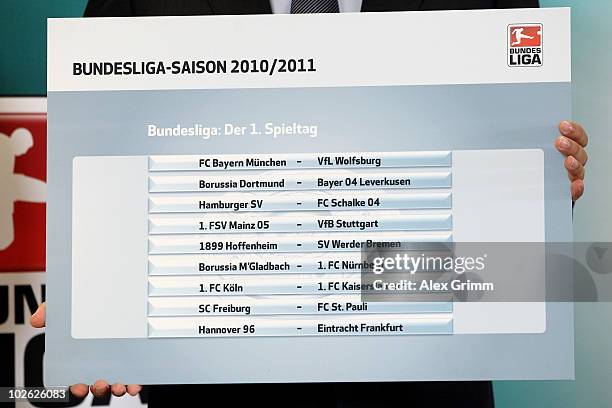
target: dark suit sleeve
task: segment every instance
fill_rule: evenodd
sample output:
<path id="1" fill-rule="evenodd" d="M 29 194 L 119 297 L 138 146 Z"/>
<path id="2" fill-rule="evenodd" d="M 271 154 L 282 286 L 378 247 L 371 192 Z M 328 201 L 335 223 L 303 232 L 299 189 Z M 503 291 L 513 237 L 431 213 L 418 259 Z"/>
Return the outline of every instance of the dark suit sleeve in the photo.
<path id="1" fill-rule="evenodd" d="M 539 0 L 496 0 L 497 8 L 539 8 Z"/>
<path id="2" fill-rule="evenodd" d="M 130 0 L 89 0 L 86 7 L 84 14 L 85 17 L 112 17 L 133 16 L 133 8 Z"/>

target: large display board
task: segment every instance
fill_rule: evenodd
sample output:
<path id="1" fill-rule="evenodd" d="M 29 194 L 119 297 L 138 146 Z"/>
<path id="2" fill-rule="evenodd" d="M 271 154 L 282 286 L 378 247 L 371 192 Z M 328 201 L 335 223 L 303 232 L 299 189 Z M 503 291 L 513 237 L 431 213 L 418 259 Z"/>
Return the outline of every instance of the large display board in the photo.
<path id="1" fill-rule="evenodd" d="M 402 243 L 563 242 L 571 241 L 571 205 L 561 157 L 553 148 L 557 122 L 570 115 L 569 12 L 563 9 L 364 14 L 349 15 L 187 17 L 49 20 L 49 139 L 47 384 L 92 381 L 98 378 L 127 383 L 449 380 L 532 378 L 568 378 L 573 376 L 572 306 L 540 302 L 370 301 L 363 298 L 363 247 L 391 247 Z M 544 279 L 543 263 L 540 276 L 517 273 L 515 279 L 525 286 Z"/>

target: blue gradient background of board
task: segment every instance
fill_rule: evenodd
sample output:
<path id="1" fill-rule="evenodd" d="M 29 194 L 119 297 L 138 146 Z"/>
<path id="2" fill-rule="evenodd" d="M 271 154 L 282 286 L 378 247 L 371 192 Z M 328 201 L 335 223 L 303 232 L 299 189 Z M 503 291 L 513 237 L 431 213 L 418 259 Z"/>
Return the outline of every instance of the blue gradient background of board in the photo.
<path id="1" fill-rule="evenodd" d="M 572 304 L 548 305 L 546 333 L 538 334 L 427 336 L 335 337 L 310 338 L 132 339 L 74 340 L 69 334 L 71 272 L 72 162 L 75 156 L 117 156 L 175 154 L 287 153 L 361 151 L 395 151 L 538 148 L 544 150 L 546 241 L 571 242 L 571 204 L 562 156 L 553 148 L 557 116 L 570 117 L 570 85 L 566 83 L 524 84 L 211 90 L 73 92 L 53 92 L 48 95 L 48 140 L 47 269 L 48 325 L 46 335 L 46 381 L 51 383 L 92 382 L 101 377 L 110 381 L 156 383 L 310 381 L 358 381 L 516 379 L 565 379 L 574 377 Z M 227 123 L 245 126 L 251 123 L 299 123 L 319 126 L 318 138 L 292 135 L 276 138 L 267 135 L 223 136 L 209 138 L 147 137 L 148 124 L 165 127 L 202 125 L 220 127 Z M 122 358 L 100 358 L 95 356 L 118 356 Z M 327 368 L 321 371 L 322 360 Z"/>

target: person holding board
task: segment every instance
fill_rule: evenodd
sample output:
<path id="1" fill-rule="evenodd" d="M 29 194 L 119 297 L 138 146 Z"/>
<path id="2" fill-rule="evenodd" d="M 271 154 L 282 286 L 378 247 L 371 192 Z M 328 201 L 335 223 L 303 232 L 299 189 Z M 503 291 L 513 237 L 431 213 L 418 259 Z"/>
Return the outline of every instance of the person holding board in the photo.
<path id="1" fill-rule="evenodd" d="M 151 407 L 175 405 L 180 401 L 196 401 L 210 407 L 254 406 L 333 407 L 398 407 L 402 406 L 453 407 L 494 407 L 492 383 L 487 381 L 470 382 L 370 383 L 280 384 L 248 384 L 169 386 L 155 386 L 150 389 L 149 402 Z M 353 12 L 376 12 L 466 9 L 521 8 L 538 7 L 538 0 L 306 0 L 102 0 L 90 0 L 85 11 L 85 17 L 217 15 L 330 13 Z M 585 167 L 588 157 L 585 149 L 588 139 L 585 130 L 577 123 L 564 119 L 559 125 L 559 135 L 552 142 L 565 157 L 564 165 L 568 174 L 572 199 L 577 200 L 583 195 Z M 125 394 L 136 395 L 142 388 L 138 385 L 109 384 L 102 379 L 92 385 L 78 384 L 71 386 L 71 392 L 78 397 L 85 397 L 90 391 L 99 398 L 110 392 L 119 397 Z M 45 327 L 45 305 L 43 304 L 32 317 L 32 326 Z M 516 34 L 517 42 L 526 37 L 520 31 Z M 325 362 L 321 361 L 321 369 L 325 370 Z"/>

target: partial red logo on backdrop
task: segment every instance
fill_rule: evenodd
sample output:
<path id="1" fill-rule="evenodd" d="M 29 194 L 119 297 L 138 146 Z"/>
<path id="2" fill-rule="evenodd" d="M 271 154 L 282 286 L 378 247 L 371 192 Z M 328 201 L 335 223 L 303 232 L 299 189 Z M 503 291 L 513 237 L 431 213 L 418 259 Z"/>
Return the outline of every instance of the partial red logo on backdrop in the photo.
<path id="1" fill-rule="evenodd" d="M 0 113 L 0 271 L 32 271 L 45 269 L 46 153 L 46 141 L 47 121 L 46 113 Z"/>

